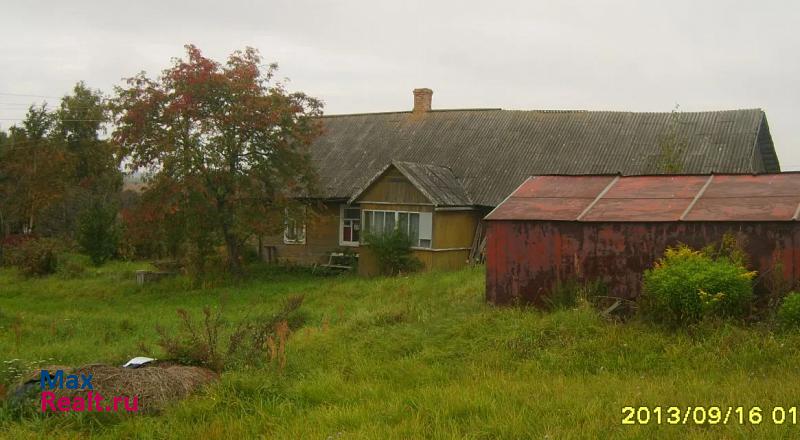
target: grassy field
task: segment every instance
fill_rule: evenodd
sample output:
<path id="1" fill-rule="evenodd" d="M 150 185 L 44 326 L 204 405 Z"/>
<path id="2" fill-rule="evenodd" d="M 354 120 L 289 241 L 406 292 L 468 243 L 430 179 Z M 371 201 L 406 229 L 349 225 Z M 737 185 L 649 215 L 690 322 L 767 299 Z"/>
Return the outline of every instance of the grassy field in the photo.
<path id="1" fill-rule="evenodd" d="M 119 364 L 149 347 L 158 356 L 156 324 L 176 328 L 178 307 L 198 313 L 204 305 L 216 306 L 226 295 L 225 316 L 229 322 L 276 309 L 287 296 L 305 294 L 306 325 L 293 333 L 287 347 L 288 367 L 280 374 L 272 368 L 224 372 L 220 383 L 155 415 L 77 415 L 18 418 L 5 409 L 0 414 L 0 438 L 201 438 L 205 440 L 235 438 L 339 439 L 477 438 L 797 438 L 800 431 L 788 415 L 784 426 L 772 423 L 772 406 L 800 406 L 800 381 L 795 377 L 800 360 L 800 336 L 773 334 L 770 330 L 716 322 L 674 332 L 635 321 L 623 324 L 607 322 L 585 307 L 548 313 L 516 308 L 494 308 L 484 303 L 482 268 L 393 279 L 324 278 L 260 268 L 246 282 L 192 290 L 186 280 L 177 277 L 142 289 L 134 285 L 132 273 L 142 264 L 114 263 L 76 279 L 50 278 L 23 280 L 10 270 L 0 270 L 0 360 L 75 365 L 97 362 Z M 622 407 L 639 406 L 761 406 L 764 418 L 759 426 L 730 420 L 727 425 L 656 425 L 622 426 Z"/>

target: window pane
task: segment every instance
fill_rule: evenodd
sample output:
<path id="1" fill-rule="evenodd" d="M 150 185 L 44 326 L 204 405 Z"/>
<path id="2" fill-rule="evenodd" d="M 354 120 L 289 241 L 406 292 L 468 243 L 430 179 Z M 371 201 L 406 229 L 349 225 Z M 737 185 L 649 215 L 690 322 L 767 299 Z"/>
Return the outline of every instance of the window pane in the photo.
<path id="1" fill-rule="evenodd" d="M 285 209 L 285 216 L 284 241 L 286 243 L 292 243 L 305 244 L 305 225 L 304 221 L 305 217 L 305 207 L 300 207 L 296 209 Z"/>
<path id="2" fill-rule="evenodd" d="M 410 233 L 409 232 L 408 227 L 408 213 L 403 212 L 399 212 L 398 215 L 398 224 L 397 229 L 402 232 L 406 234 Z"/>
<path id="3" fill-rule="evenodd" d="M 374 214 L 374 220 L 373 229 L 370 231 L 374 234 L 378 235 L 383 233 L 384 229 L 384 221 L 385 213 L 382 211 L 375 211 Z"/>
<path id="4" fill-rule="evenodd" d="M 285 235 L 286 239 L 294 241 L 295 239 L 296 241 L 295 222 L 290 219 L 286 221 Z"/>
<path id="5" fill-rule="evenodd" d="M 348 242 L 352 241 L 352 227 L 348 225 L 344 227 L 343 232 L 343 240 L 344 242 Z"/>
<path id="6" fill-rule="evenodd" d="M 419 227 L 420 229 L 419 235 L 421 239 L 432 240 L 432 213 L 428 212 L 424 213 L 420 213 Z"/>
<path id="7" fill-rule="evenodd" d="M 360 219 L 360 209 L 356 208 L 347 208 L 345 209 L 344 210 L 344 218 L 347 219 Z"/>
<path id="8" fill-rule="evenodd" d="M 394 230 L 395 226 L 395 220 L 396 220 L 395 216 L 396 212 L 386 212 L 385 221 L 385 227 L 384 231 L 386 232 L 390 232 Z"/>
<path id="9" fill-rule="evenodd" d="M 359 241 L 360 235 L 359 231 L 360 227 L 360 220 L 352 220 L 352 241 L 356 242 Z"/>
<path id="10" fill-rule="evenodd" d="M 419 245 L 420 247 L 429 248 L 431 247 L 431 240 L 427 239 L 423 239 L 419 240 Z"/>
<path id="11" fill-rule="evenodd" d="M 417 245 L 419 238 L 419 214 L 415 213 L 409 213 L 409 236 L 414 246 L 418 246 Z"/>

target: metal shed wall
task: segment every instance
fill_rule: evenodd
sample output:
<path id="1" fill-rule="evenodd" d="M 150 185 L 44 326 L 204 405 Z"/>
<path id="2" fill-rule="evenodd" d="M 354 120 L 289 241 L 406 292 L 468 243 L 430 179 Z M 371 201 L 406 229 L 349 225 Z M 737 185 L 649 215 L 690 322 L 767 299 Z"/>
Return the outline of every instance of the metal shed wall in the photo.
<path id="1" fill-rule="evenodd" d="M 641 293 L 642 273 L 660 258 L 667 247 L 683 243 L 698 248 L 720 241 L 727 232 L 742 238 L 753 268 L 763 274 L 771 272 L 778 262 L 782 263 L 783 278 L 795 286 L 800 278 L 800 224 L 797 220 L 800 209 L 800 174 L 753 176 L 651 176 L 633 177 L 595 176 L 545 176 L 530 179 L 487 217 L 487 300 L 501 305 L 518 300 L 538 305 L 560 282 L 599 280 L 607 284 L 612 295 L 632 299 Z"/>
<path id="2" fill-rule="evenodd" d="M 487 227 L 487 300 L 499 304 L 508 304 L 518 298 L 524 302 L 542 305 L 542 300 L 559 282 L 599 280 L 607 284 L 612 295 L 632 299 L 641 293 L 642 273 L 661 257 L 666 247 L 684 243 L 697 248 L 720 240 L 727 231 L 745 237 L 745 248 L 751 259 L 751 266 L 761 274 L 772 270 L 776 262 L 782 262 L 784 279 L 795 284 L 800 276 L 800 225 L 796 222 L 726 222 L 592 223 L 545 221 L 489 221 Z"/>

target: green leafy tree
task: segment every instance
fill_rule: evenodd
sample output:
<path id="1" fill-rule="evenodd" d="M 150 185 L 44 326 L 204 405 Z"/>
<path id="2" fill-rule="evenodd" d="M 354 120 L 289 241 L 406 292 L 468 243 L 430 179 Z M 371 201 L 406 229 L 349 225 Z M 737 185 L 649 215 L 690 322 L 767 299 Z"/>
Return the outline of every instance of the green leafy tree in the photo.
<path id="1" fill-rule="evenodd" d="M 186 59 L 178 59 L 155 80 L 142 73 L 127 80 L 127 86 L 118 88 L 113 105 L 115 128 L 113 137 L 128 157 L 132 168 L 146 168 L 182 195 L 184 213 L 204 213 L 203 222 L 210 221 L 214 232 L 224 243 L 227 249 L 229 270 L 240 273 L 241 246 L 252 233 L 252 226 L 268 216 L 269 212 L 282 209 L 300 197 L 311 194 L 315 179 L 308 147 L 320 130 L 318 118 L 321 114 L 321 102 L 302 93 L 289 93 L 280 82 L 272 81 L 278 66 L 271 64 L 264 68 L 259 53 L 251 48 L 234 52 L 223 65 L 206 57 L 195 46 L 186 45 Z M 202 220 L 192 214 L 186 217 L 189 221 Z M 161 186 L 155 185 L 147 191 L 156 191 Z"/>
<path id="2" fill-rule="evenodd" d="M 94 264 L 99 266 L 114 256 L 117 250 L 119 231 L 117 223 L 117 210 L 116 206 L 96 200 L 82 213 L 79 224 L 78 242 Z"/>
<path id="3" fill-rule="evenodd" d="M 45 103 L 38 106 L 31 105 L 21 126 L 12 126 L 8 137 L 0 150 L 0 206 L 7 228 L 13 228 L 22 232 L 36 232 L 43 213 L 62 200 L 67 190 L 68 180 L 65 172 L 69 167 L 69 155 L 53 134 L 55 124 L 53 116 L 47 109 Z"/>
<path id="4" fill-rule="evenodd" d="M 122 184 L 122 173 L 119 167 L 119 158 L 113 142 L 103 138 L 105 126 L 109 121 L 109 114 L 107 102 L 101 92 L 88 88 L 82 81 L 74 86 L 72 93 L 63 97 L 57 110 L 53 111 L 54 125 L 54 137 L 62 145 L 69 156 L 69 168 L 62 170 L 69 183 L 65 196 L 61 202 L 47 213 L 47 224 L 42 225 L 49 235 L 58 235 L 79 238 L 82 218 L 91 210 L 100 205 L 110 208 L 118 205 Z"/>
<path id="5" fill-rule="evenodd" d="M 110 120 L 108 106 L 101 92 L 89 88 L 82 82 L 78 82 L 74 87 L 71 95 L 64 96 L 57 111 L 54 112 L 56 134 L 74 157 L 74 163 L 71 175 L 80 186 L 102 192 L 118 192 L 122 182 L 122 174 L 119 169 L 117 151 L 113 143 L 100 137 L 106 132 L 105 126 Z"/>
<path id="6" fill-rule="evenodd" d="M 38 235 L 74 237 L 77 231 L 77 218 L 96 201 L 113 206 L 121 188 L 121 173 L 115 149 L 110 141 L 101 139 L 105 124 L 109 121 L 107 105 L 101 93 L 90 89 L 81 82 L 76 85 L 71 93 L 63 97 L 57 110 L 49 111 L 46 104 L 31 106 L 24 121 L 18 126 L 12 126 L 0 149 L 0 224 L 3 228 L 3 234 L 25 232 L 32 232 Z"/>
<path id="7" fill-rule="evenodd" d="M 10 178 L 6 173 L 3 166 L 3 159 L 6 153 L 8 138 L 8 134 L 4 131 L 0 130 L 0 195 L 2 194 L 2 190 L 8 183 Z M 2 250 L 4 239 L 8 235 L 10 226 L 8 222 L 7 215 L 4 213 L 7 208 L 4 203 L 0 200 L 0 259 L 2 259 Z"/>

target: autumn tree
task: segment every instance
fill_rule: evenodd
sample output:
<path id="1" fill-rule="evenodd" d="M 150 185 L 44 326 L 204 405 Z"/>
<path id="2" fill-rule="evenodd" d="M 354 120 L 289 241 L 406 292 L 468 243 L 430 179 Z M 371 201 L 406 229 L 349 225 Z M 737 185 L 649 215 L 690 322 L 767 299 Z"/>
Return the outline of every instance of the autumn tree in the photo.
<path id="1" fill-rule="evenodd" d="M 258 52 L 251 48 L 232 53 L 224 64 L 204 57 L 195 46 L 186 45 L 186 59 L 178 59 L 155 80 L 142 73 L 127 80 L 126 86 L 117 88 L 113 105 L 115 128 L 113 137 L 127 155 L 132 169 L 146 168 L 160 184 L 148 186 L 148 192 L 170 187 L 173 199 L 163 207 L 190 213 L 183 217 L 189 222 L 208 222 L 214 227 L 210 230 L 226 245 L 230 270 L 239 273 L 241 248 L 252 232 L 254 226 L 312 191 L 315 180 L 308 147 L 319 132 L 318 117 L 321 113 L 321 102 L 302 93 L 289 93 L 281 83 L 274 80 L 277 69 L 275 64 L 264 66 Z"/>

